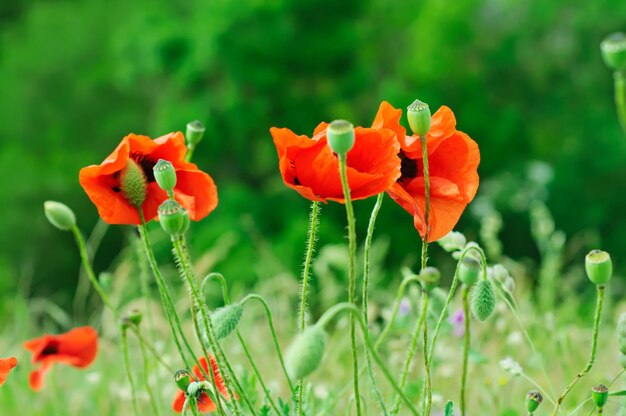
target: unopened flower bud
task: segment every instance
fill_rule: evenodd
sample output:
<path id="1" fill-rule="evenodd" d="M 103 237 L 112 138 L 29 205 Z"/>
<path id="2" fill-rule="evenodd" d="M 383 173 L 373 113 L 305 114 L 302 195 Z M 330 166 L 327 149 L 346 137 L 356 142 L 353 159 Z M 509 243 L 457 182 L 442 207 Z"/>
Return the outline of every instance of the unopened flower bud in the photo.
<path id="1" fill-rule="evenodd" d="M 607 386 L 603 384 L 595 385 L 591 390 L 592 394 L 592 398 L 595 404 L 599 408 L 601 408 L 607 403 L 609 395 L 609 391 Z"/>
<path id="2" fill-rule="evenodd" d="M 415 100 L 407 109 L 407 118 L 411 129 L 414 134 L 420 136 L 425 136 L 429 131 L 431 124 L 431 114 L 429 105 L 419 100 Z"/>
<path id="3" fill-rule="evenodd" d="M 147 188 L 147 182 L 145 174 L 142 168 L 133 159 L 128 159 L 126 167 L 121 171 L 120 180 L 120 187 L 124 196 L 130 204 L 136 207 L 141 207 L 146 198 Z"/>
<path id="4" fill-rule="evenodd" d="M 186 210 L 176 201 L 169 199 L 161 204 L 158 209 L 158 214 L 159 222 L 164 231 L 171 236 L 178 236 L 184 234 L 189 227 L 190 223 L 189 216 Z"/>
<path id="5" fill-rule="evenodd" d="M 205 127 L 200 121 L 196 120 L 191 122 L 187 123 L 186 130 L 186 139 L 188 147 L 192 148 L 196 146 L 202 139 L 205 132 Z"/>
<path id="6" fill-rule="evenodd" d="M 419 273 L 420 278 L 424 283 L 427 289 L 432 289 L 439 281 L 441 276 L 440 272 L 437 268 L 433 267 L 427 267 L 423 269 Z"/>
<path id="7" fill-rule="evenodd" d="M 175 373 L 174 378 L 174 380 L 180 390 L 186 392 L 192 380 L 191 374 L 186 370 L 179 370 Z"/>
<path id="8" fill-rule="evenodd" d="M 626 34 L 618 32 L 606 37 L 601 43 L 600 47 L 605 64 L 610 68 L 614 70 L 626 70 Z"/>
<path id="9" fill-rule="evenodd" d="M 326 339 L 326 335 L 323 329 L 315 325 L 307 328 L 303 332 L 298 335 L 289 347 L 286 356 L 286 364 L 288 372 L 293 379 L 300 380 L 312 373 L 320 364 L 324 354 Z"/>
<path id="10" fill-rule="evenodd" d="M 134 308 L 136 309 L 133 309 L 127 314 L 125 318 L 127 319 L 133 324 L 137 326 L 141 323 L 143 316 L 142 317 L 142 312 L 138 309 Z"/>
<path id="11" fill-rule="evenodd" d="M 46 217 L 51 224 L 62 231 L 67 231 L 72 229 L 76 224 L 76 220 L 75 215 L 71 209 L 66 205 L 62 203 L 54 201 L 46 201 L 44 204 L 44 212 Z"/>
<path id="12" fill-rule="evenodd" d="M 230 304 L 216 310 L 211 314 L 211 317 L 217 339 L 221 339 L 226 337 L 233 331 L 235 330 L 242 316 L 243 308 L 239 303 L 235 304 Z"/>
<path id="13" fill-rule="evenodd" d="M 338 155 L 344 156 L 351 150 L 354 145 L 355 139 L 354 126 L 349 122 L 345 120 L 336 120 L 331 122 L 327 128 L 327 142 L 332 151 Z"/>
<path id="14" fill-rule="evenodd" d="M 169 193 L 173 192 L 175 185 L 176 187 L 177 179 L 175 169 L 171 162 L 167 161 L 168 160 L 159 159 L 157 163 L 153 168 L 154 177 L 160 188 L 168 192 Z"/>
<path id="15" fill-rule="evenodd" d="M 492 285 L 490 281 L 486 279 L 482 279 L 477 283 L 472 292 L 471 299 L 471 308 L 474 315 L 478 320 L 483 321 L 489 318 L 495 309 L 496 301 L 495 293 Z"/>
<path id="16" fill-rule="evenodd" d="M 452 252 L 462 250 L 464 249 L 467 243 L 466 238 L 462 233 L 454 231 L 450 231 L 447 235 L 436 241 L 446 252 Z"/>
<path id="17" fill-rule="evenodd" d="M 479 276 L 481 268 L 480 262 L 476 259 L 470 255 L 466 255 L 461 261 L 459 268 L 459 278 L 461 282 L 467 286 L 471 286 L 478 281 Z"/>
<path id="18" fill-rule="evenodd" d="M 593 250 L 585 257 L 585 269 L 588 277 L 591 282 L 599 286 L 603 286 L 607 284 L 611 278 L 612 274 L 612 264 L 610 256 L 607 252 L 599 250 Z"/>
<path id="19" fill-rule="evenodd" d="M 542 395 L 539 391 L 535 390 L 532 390 L 527 393 L 525 402 L 527 411 L 532 414 L 534 412 L 535 412 L 543 400 L 543 396 Z"/>

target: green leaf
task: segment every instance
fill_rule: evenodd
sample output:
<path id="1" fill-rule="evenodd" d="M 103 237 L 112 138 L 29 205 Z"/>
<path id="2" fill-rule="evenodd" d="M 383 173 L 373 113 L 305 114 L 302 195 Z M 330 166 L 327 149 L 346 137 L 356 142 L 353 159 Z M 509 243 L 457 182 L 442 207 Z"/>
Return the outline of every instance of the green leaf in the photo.
<path id="1" fill-rule="evenodd" d="M 453 403 L 452 401 L 448 401 L 445 406 L 444 411 L 444 416 L 453 416 L 454 412 L 453 407 Z"/>

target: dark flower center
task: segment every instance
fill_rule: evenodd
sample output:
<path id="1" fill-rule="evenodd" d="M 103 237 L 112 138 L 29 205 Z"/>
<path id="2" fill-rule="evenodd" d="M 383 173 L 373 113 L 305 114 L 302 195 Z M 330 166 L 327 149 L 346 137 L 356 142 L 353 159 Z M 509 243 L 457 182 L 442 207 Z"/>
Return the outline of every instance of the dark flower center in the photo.
<path id="1" fill-rule="evenodd" d="M 401 160 L 401 177 L 396 182 L 401 182 L 404 178 L 412 179 L 418 176 L 418 162 L 406 156 L 404 152 L 402 151 L 397 155 Z"/>
<path id="2" fill-rule="evenodd" d="M 144 172 L 146 179 L 148 183 L 155 181 L 153 169 L 156 164 L 157 163 L 146 155 L 137 152 L 130 154 L 131 159 L 133 159 L 136 163 L 140 165 Z"/>
<path id="3" fill-rule="evenodd" d="M 50 343 L 43 349 L 40 355 L 42 357 L 53 355 L 56 355 L 58 352 L 58 344 L 56 343 Z"/>

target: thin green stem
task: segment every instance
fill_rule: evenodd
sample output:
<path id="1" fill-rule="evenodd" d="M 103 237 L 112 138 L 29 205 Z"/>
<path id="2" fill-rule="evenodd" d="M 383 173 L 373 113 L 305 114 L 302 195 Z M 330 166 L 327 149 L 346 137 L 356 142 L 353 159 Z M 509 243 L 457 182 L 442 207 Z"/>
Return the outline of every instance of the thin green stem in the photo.
<path id="1" fill-rule="evenodd" d="M 388 322 L 379 335 L 375 342 L 374 346 L 377 351 L 384 340 L 392 328 L 396 318 L 402 298 L 404 295 L 406 287 L 409 283 L 414 282 L 421 286 L 419 276 L 414 275 L 404 278 L 399 287 L 394 304 L 391 316 Z"/>
<path id="2" fill-rule="evenodd" d="M 371 266 L 370 261 L 370 254 L 376 220 L 384 199 L 384 193 L 380 193 L 373 208 L 369 221 L 365 243 L 364 252 L 364 272 L 363 283 L 362 308 L 363 318 L 367 324 L 369 320 L 368 306 L 370 271 Z M 371 362 L 371 358 L 367 349 L 365 353 L 366 363 L 366 367 L 371 385 L 383 415 L 387 415 L 387 410 L 381 393 L 376 381 Z M 368 327 L 368 334 L 369 332 L 369 325 Z"/>
<path id="3" fill-rule="evenodd" d="M 114 316 L 117 321 L 120 321 L 121 317 L 119 313 L 98 281 L 96 277 L 87 252 L 83 236 L 77 226 L 73 226 L 72 230 L 80 255 L 83 268 L 86 272 L 89 280 L 105 305 Z M 161 356 L 147 340 L 136 329 L 131 327 L 132 332 L 136 335 L 139 340 L 154 356 L 160 364 L 170 372 L 173 373 L 174 370 L 168 364 L 164 362 Z"/>
<path id="4" fill-rule="evenodd" d="M 210 346 L 215 355 L 215 359 L 219 368 L 225 359 L 216 338 L 211 316 L 207 312 L 206 308 L 203 304 L 195 274 L 193 270 L 191 260 L 185 242 L 184 236 L 172 236 L 171 240 L 173 245 L 175 255 L 178 261 L 181 271 L 181 275 L 190 290 L 191 299 L 192 303 L 191 308 L 199 311 Z M 224 374 L 225 384 L 229 394 L 233 399 L 235 396 L 230 384 L 229 375 L 225 372 Z M 220 397 L 213 371 L 209 371 L 211 374 L 211 378 L 218 402 L 220 401 Z M 236 399 L 232 403 L 236 414 L 240 414 Z M 196 327 L 198 325 L 194 313 L 193 315 Z M 204 349 L 204 343 L 200 340 L 203 347 Z"/>
<path id="5" fill-rule="evenodd" d="M 256 300 L 262 304 L 265 311 L 268 323 L 269 328 L 272 336 L 276 352 L 279 359 L 280 364 L 284 374 L 288 382 L 290 390 L 292 394 L 295 392 L 295 388 L 291 380 L 285 365 L 284 358 L 280 346 L 273 322 L 271 311 L 268 304 L 262 296 L 255 294 L 250 294 L 245 297 L 241 302 L 242 305 L 249 300 Z"/>
<path id="6" fill-rule="evenodd" d="M 306 244 L 305 257 L 302 274 L 301 289 L 299 313 L 299 319 L 298 323 L 300 332 L 302 332 L 306 325 L 306 320 L 308 300 L 308 289 L 310 277 L 310 271 L 315 245 L 318 225 L 319 223 L 318 217 L 320 209 L 319 208 L 319 201 L 313 201 L 311 205 L 310 219 L 309 222 L 307 243 Z"/>
<path id="7" fill-rule="evenodd" d="M 470 312 L 469 295 L 470 289 L 467 285 L 463 285 L 462 294 L 464 329 L 464 341 L 463 356 L 461 380 L 460 401 L 460 406 L 461 416 L 465 416 L 466 412 L 466 389 L 470 343 L 471 334 L 470 333 Z"/>
<path id="8" fill-rule="evenodd" d="M 140 341 L 140 349 L 142 357 L 144 370 L 143 372 L 144 384 L 149 396 L 151 405 L 154 415 L 158 416 L 160 414 L 159 409 L 153 390 L 150 385 L 149 379 L 150 371 L 150 364 L 149 360 L 144 343 Z M 138 332 L 141 329 L 137 328 Z"/>
<path id="9" fill-rule="evenodd" d="M 154 321 L 153 315 L 150 310 L 151 309 L 149 284 L 148 269 L 145 258 L 142 253 L 141 240 L 135 236 L 133 242 L 136 252 L 141 292 L 145 303 L 145 313 L 149 316 L 147 316 L 152 337 L 154 339 L 156 327 Z"/>
<path id="10" fill-rule="evenodd" d="M 355 296 L 356 282 L 355 269 L 356 247 L 356 239 L 355 220 L 347 174 L 347 158 L 345 154 L 338 154 L 340 173 L 345 203 L 348 226 L 349 242 L 348 298 L 349 303 L 355 304 Z M 352 314 L 350 317 L 350 335 L 352 350 L 353 374 L 353 383 L 357 416 L 361 416 L 361 398 L 359 388 L 359 369 L 357 348 L 355 332 L 355 319 Z M 367 333 L 367 326 L 365 329 Z"/>
<path id="11" fill-rule="evenodd" d="M 374 349 L 372 341 L 366 331 L 366 323 L 363 321 L 360 310 L 353 304 L 345 302 L 335 305 L 327 310 L 318 321 L 316 325 L 323 327 L 329 323 L 338 313 L 345 311 L 349 311 L 361 328 L 363 335 L 365 346 L 369 351 L 377 364 L 390 384 L 410 411 L 412 415 L 418 415 L 417 411 L 411 402 L 404 393 L 402 388 L 398 385 L 389 369 L 385 365 L 379 354 Z"/>
<path id="12" fill-rule="evenodd" d="M 133 409 L 133 414 L 137 416 L 140 414 L 138 409 L 136 388 L 131 369 L 129 356 L 127 339 L 126 328 L 122 327 L 121 334 L 121 344 L 124 360 L 124 362 L 127 378 L 128 379 L 131 393 L 131 398 Z"/>
<path id="13" fill-rule="evenodd" d="M 424 323 L 427 314 L 429 299 L 425 290 L 422 290 L 421 308 L 417 323 L 413 333 L 411 343 L 404 362 L 399 385 L 402 390 L 405 388 L 410 367 L 413 357 L 418 348 L 418 344 L 421 332 L 421 328 Z M 400 408 L 400 400 L 397 396 L 390 414 L 394 415 L 398 413 Z"/>
<path id="14" fill-rule="evenodd" d="M 86 268 L 82 265 L 79 275 L 78 283 L 75 292 L 73 304 L 75 316 L 85 316 L 85 308 L 90 284 Z M 92 230 L 87 241 L 86 250 L 88 257 L 88 261 L 90 264 L 105 234 L 108 229 L 109 225 L 100 218 Z"/>
<path id="15" fill-rule="evenodd" d="M 597 299 L 594 320 L 592 342 L 590 357 L 587 364 L 580 373 L 578 373 L 574 380 L 569 384 L 557 400 L 556 405 L 553 412 L 553 416 L 558 414 L 560 406 L 567 395 L 571 390 L 580 380 L 580 379 L 590 371 L 595 361 L 597 350 L 599 329 L 601 321 L 602 310 L 604 301 L 605 286 L 597 286 Z"/>
<path id="16" fill-rule="evenodd" d="M 626 135 L 626 70 L 622 70 L 620 71 L 615 71 L 614 74 L 615 103 L 616 103 L 618 117 L 623 130 Z"/>

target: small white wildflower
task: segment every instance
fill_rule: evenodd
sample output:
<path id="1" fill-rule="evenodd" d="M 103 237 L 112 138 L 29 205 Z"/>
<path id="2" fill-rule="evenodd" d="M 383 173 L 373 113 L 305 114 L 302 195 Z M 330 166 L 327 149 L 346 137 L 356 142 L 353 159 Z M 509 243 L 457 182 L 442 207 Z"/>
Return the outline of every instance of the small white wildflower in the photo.
<path id="1" fill-rule="evenodd" d="M 453 252 L 459 250 L 464 250 L 466 243 L 466 237 L 462 233 L 454 231 L 448 232 L 448 234 L 437 241 L 444 250 L 448 252 Z"/>
<path id="2" fill-rule="evenodd" d="M 506 339 L 506 343 L 511 346 L 517 346 L 521 345 L 523 341 L 523 337 L 520 331 L 515 331 L 511 333 L 510 333 Z"/>
<path id="3" fill-rule="evenodd" d="M 499 361 L 500 366 L 504 371 L 508 372 L 514 376 L 522 375 L 523 371 L 523 370 L 520 364 L 512 358 L 511 357 L 507 357 Z"/>

